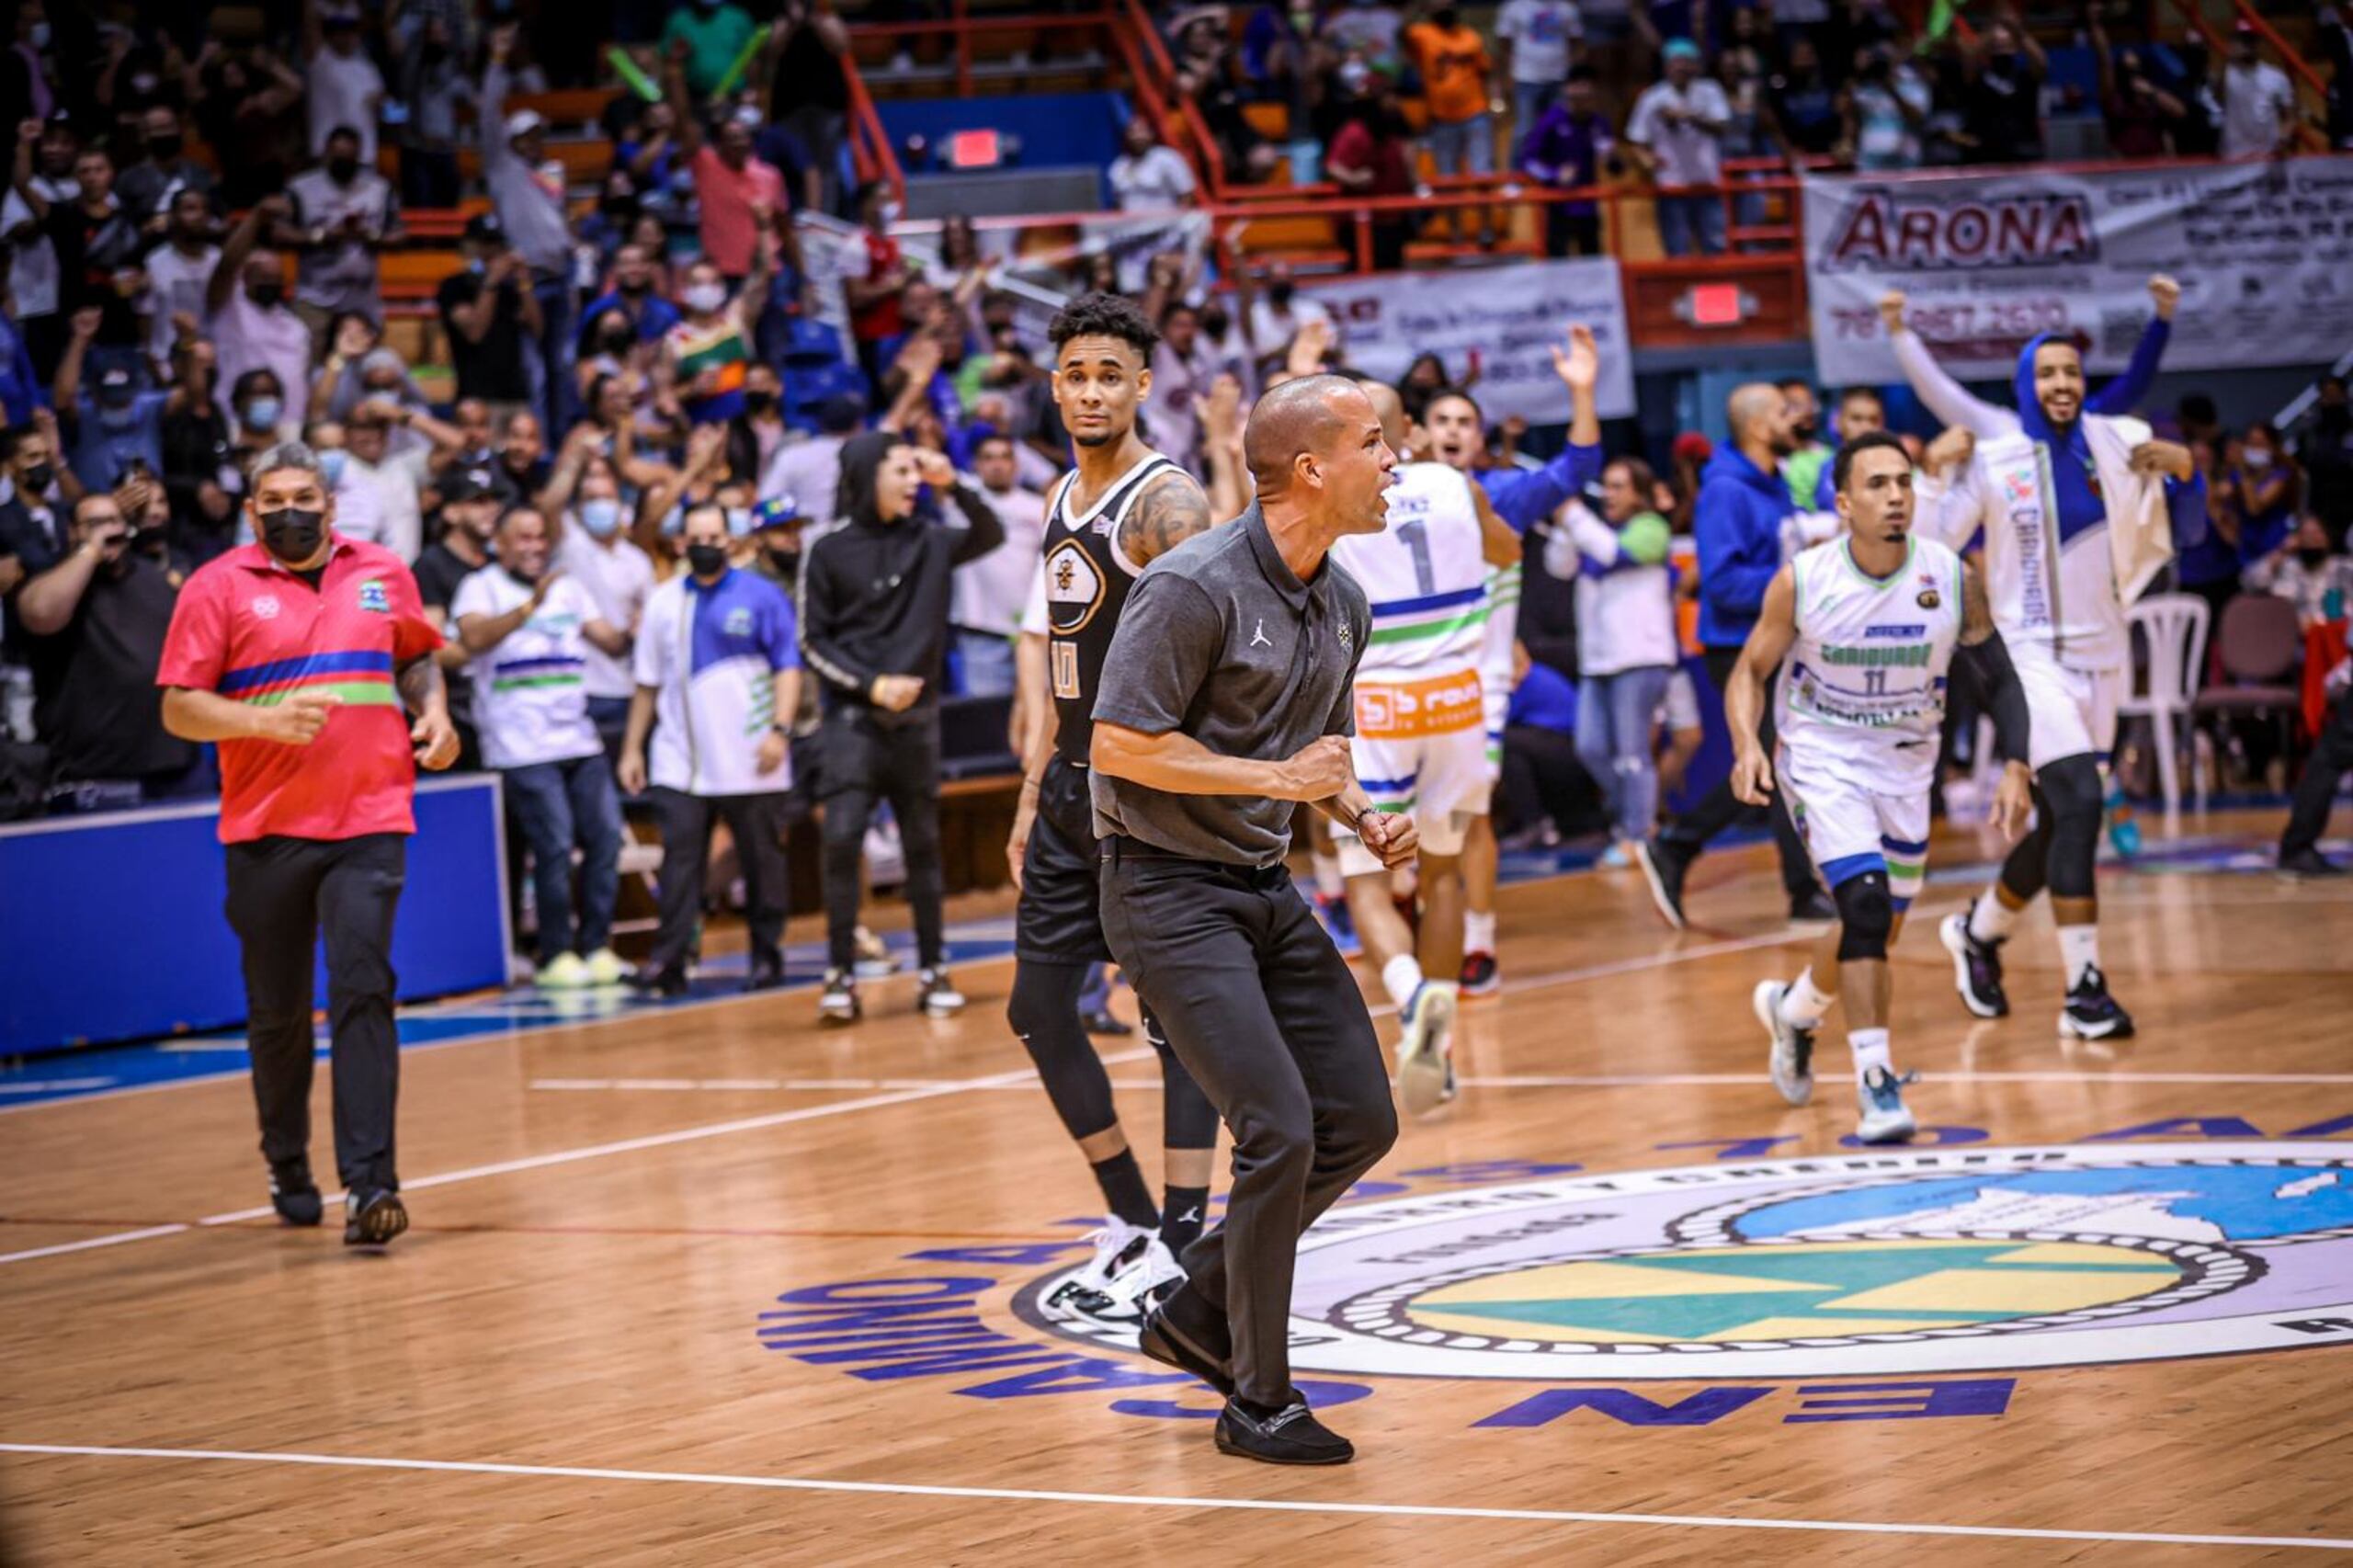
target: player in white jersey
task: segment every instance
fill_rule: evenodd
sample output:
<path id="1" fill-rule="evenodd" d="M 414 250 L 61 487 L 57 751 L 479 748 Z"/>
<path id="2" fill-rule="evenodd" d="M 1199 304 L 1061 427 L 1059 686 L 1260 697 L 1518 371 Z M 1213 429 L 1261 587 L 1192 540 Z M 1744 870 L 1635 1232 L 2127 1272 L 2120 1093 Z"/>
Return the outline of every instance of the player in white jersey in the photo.
<path id="1" fill-rule="evenodd" d="M 1522 535 L 1600 475 L 1602 465 L 1597 392 L 1600 363 L 1597 342 L 1588 327 L 1574 325 L 1566 346 L 1552 348 L 1554 369 L 1571 396 L 1570 428 L 1565 450 L 1540 469 L 1483 468 L 1485 429 L 1481 411 L 1466 392 L 1449 388 L 1433 396 L 1423 410 L 1430 454 L 1439 462 L 1472 478 L 1507 526 Z M 1516 562 L 1490 573 L 1487 580 L 1489 612 L 1481 663 L 1490 788 L 1500 779 L 1503 733 L 1511 693 L 1517 682 L 1517 621 L 1523 568 Z M 1466 956 L 1461 975 L 1464 994 L 1488 994 L 1500 988 L 1495 949 L 1495 902 L 1499 853 L 1489 816 L 1473 817 L 1464 847 Z"/>
<path id="2" fill-rule="evenodd" d="M 1807 550 L 1776 574 L 1726 689 L 1726 721 L 1737 752 L 1732 784 L 1740 800 L 1757 806 L 1780 789 L 1819 876 L 1838 907 L 1838 920 L 1818 943 L 1812 966 L 1787 987 L 1770 980 L 1756 987 L 1754 1005 L 1771 1039 L 1770 1076 L 1793 1106 L 1811 1098 L 1813 1035 L 1833 1000 L 1844 1001 L 1863 1142 L 1904 1142 L 1916 1131 L 1891 1059 L 1888 1027 L 1893 979 L 1886 955 L 1924 879 L 1930 811 L 1949 673 L 1959 662 L 1983 687 L 2007 764 L 1989 815 L 2006 835 L 2022 825 L 2029 805 L 2026 701 L 1974 573 L 1947 546 L 1912 536 L 1915 475 L 1900 440 L 1881 432 L 1847 442 L 1834 458 L 1834 484 L 1847 536 Z M 1768 759 L 1757 736 L 1768 675 L 1779 665 L 1778 756 Z"/>
<path id="3" fill-rule="evenodd" d="M 1392 900 L 1389 870 L 1352 833 L 1334 831 L 1356 930 L 1400 1015 L 1399 1085 L 1407 1110 L 1422 1115 L 1451 1096 L 1450 1037 L 1463 960 L 1464 887 L 1461 858 L 1467 828 L 1487 812 L 1493 779 L 1488 767 L 1482 671 L 1490 568 L 1520 558 L 1520 541 L 1468 476 L 1447 465 L 1424 461 L 1402 465 L 1389 490 L 1386 526 L 1377 534 L 1342 538 L 1332 554 L 1361 585 L 1370 604 L 1371 631 L 1354 678 L 1356 733 L 1351 750 L 1357 778 L 1377 810 L 1411 814 L 1419 832 L 1419 892 L 1423 905 L 1418 941 Z M 1365 383 L 1392 449 L 1408 450 L 1409 424 L 1400 396 L 1386 385 Z"/>
<path id="4" fill-rule="evenodd" d="M 1992 613 L 2012 649 L 2032 713 L 2037 826 L 2008 856 L 1996 884 L 1940 929 L 1964 1004 L 1980 1017 L 2007 1014 L 1999 951 L 2025 904 L 2048 887 L 2068 987 L 2060 1029 L 2082 1039 L 2126 1038 L 2133 1021 L 2109 994 L 2098 957 L 2095 869 L 2106 788 L 2102 778 L 2132 665 L 2127 609 L 2182 546 L 2200 541 L 2207 527 L 2204 490 L 2187 447 L 2152 439 L 2145 423 L 2099 411 L 2119 399 L 2111 386 L 2089 395 L 2078 348 L 2065 340 L 2037 336 L 2019 354 L 2013 410 L 1982 403 L 1950 381 L 1904 323 L 1904 298 L 1892 292 L 1880 304 L 1900 366 L 1924 403 L 1974 438 L 1968 460 L 1922 483 L 1922 530 L 1959 549 L 1980 535 Z M 2161 317 L 2169 315 L 2178 288 L 2161 277 L 2150 283 Z"/>

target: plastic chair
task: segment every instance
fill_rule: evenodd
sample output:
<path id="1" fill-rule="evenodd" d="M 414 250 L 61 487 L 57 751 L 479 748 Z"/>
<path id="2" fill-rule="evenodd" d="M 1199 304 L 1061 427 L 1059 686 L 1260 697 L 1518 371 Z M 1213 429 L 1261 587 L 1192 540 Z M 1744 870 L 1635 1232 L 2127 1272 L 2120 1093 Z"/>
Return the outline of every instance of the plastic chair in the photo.
<path id="1" fill-rule="evenodd" d="M 2136 668 L 2133 691 L 2119 707 L 2120 717 L 2144 717 L 2150 720 L 2168 833 L 2177 826 L 2180 797 L 2178 750 L 2191 722 L 2200 672 L 2203 669 L 2211 611 L 2206 602 L 2193 595 L 2161 595 L 2143 598 L 2130 608 L 2128 620 L 2142 632 L 2149 653 L 2145 665 Z M 2198 779 L 2198 808 L 2202 813 L 2206 804 L 2202 776 Z"/>
<path id="2" fill-rule="evenodd" d="M 2269 712 L 2277 715 L 2280 722 L 2282 755 L 2292 755 L 2294 732 L 2302 709 L 2302 690 L 2293 675 L 2304 645 L 2296 605 L 2289 599 L 2264 593 L 2245 593 L 2226 603 L 2217 634 L 2218 661 L 2229 684 L 2211 686 L 2199 695 L 2195 705 L 2198 712 L 2241 713 Z"/>

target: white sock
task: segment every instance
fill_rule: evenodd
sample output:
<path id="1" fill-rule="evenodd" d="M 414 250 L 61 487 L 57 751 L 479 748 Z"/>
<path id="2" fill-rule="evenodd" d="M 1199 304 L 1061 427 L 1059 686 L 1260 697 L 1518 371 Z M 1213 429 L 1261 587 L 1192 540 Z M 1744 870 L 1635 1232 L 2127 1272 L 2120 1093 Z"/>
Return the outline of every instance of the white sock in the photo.
<path id="1" fill-rule="evenodd" d="M 1991 942 L 2006 938 L 2014 928 L 2019 913 L 2006 906 L 1990 888 L 1973 902 L 1968 920 L 1968 933 L 1981 942 Z"/>
<path id="2" fill-rule="evenodd" d="M 1812 1029 L 1818 1027 L 1836 998 L 1823 992 L 1815 984 L 1810 965 L 1783 993 L 1779 1005 L 1779 1015 L 1784 1023 L 1798 1029 Z"/>
<path id="3" fill-rule="evenodd" d="M 1494 954 L 1495 942 L 1496 916 L 1494 911 L 1483 912 L 1466 909 L 1464 919 L 1464 933 L 1465 948 L 1468 952 Z"/>
<path id="4" fill-rule="evenodd" d="M 1847 1039 L 1859 1084 L 1874 1067 L 1893 1072 L 1888 1029 L 1881 1028 L 1849 1031 Z"/>
<path id="5" fill-rule="evenodd" d="M 2096 925 L 2059 926 L 2057 933 L 2067 987 L 2071 990 L 2081 981 L 2086 971 L 2098 965 L 2097 928 Z"/>
<path id="6" fill-rule="evenodd" d="M 1392 1001 L 1402 1011 L 1423 983 L 1424 974 L 1415 956 L 1410 953 L 1402 953 L 1393 957 L 1383 965 L 1381 971 L 1382 983 Z"/>
<path id="7" fill-rule="evenodd" d="M 1346 884 L 1336 855 L 1312 850 L 1311 860 L 1313 880 L 1318 896 L 1327 900 L 1337 900 L 1345 897 Z"/>

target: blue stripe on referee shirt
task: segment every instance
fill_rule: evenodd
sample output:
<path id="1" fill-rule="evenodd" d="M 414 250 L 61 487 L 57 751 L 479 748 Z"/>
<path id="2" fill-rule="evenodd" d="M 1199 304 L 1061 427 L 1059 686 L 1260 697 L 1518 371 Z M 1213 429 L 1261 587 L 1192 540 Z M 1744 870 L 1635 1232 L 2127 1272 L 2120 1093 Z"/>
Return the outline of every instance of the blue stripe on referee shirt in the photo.
<path id="1" fill-rule="evenodd" d="M 325 674 L 391 674 L 393 666 L 391 653 L 369 651 L 351 651 L 308 654 L 225 672 L 218 688 L 221 695 L 233 695 L 276 683 Z"/>

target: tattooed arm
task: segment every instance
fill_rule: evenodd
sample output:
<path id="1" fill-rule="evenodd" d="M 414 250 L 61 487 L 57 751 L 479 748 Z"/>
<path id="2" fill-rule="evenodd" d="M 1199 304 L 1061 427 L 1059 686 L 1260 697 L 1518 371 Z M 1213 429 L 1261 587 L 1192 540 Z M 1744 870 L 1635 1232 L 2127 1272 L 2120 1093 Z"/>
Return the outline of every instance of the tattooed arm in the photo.
<path id="1" fill-rule="evenodd" d="M 1114 542 L 1129 561 L 1141 567 L 1212 525 L 1213 516 L 1207 497 L 1197 481 L 1182 471 L 1172 471 L 1151 483 L 1119 524 Z"/>

